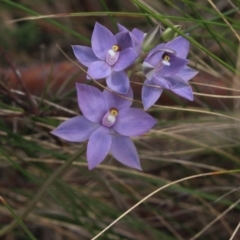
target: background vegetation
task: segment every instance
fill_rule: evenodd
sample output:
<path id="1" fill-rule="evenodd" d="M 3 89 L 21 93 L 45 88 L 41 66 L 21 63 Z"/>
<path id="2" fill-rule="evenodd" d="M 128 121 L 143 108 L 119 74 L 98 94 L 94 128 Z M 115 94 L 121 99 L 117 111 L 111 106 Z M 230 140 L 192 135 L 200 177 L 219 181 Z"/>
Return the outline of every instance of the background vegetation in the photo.
<path id="1" fill-rule="evenodd" d="M 12 240 L 33 239 L 122 239 L 183 240 L 188 239 L 211 240 L 240 239 L 240 196 L 239 192 L 240 150 L 239 110 L 240 106 L 240 53 L 239 49 L 240 31 L 240 0 L 234 0 L 160 0 L 101 0 L 97 1 L 91 0 L 20 0 L 16 1 L 2 0 L 0 4 L 0 105 L 0 197 L 0 239 Z M 189 57 L 191 66 L 201 72 L 192 82 L 195 94 L 194 103 L 190 103 L 167 92 L 163 95 L 157 105 L 149 111 L 158 121 L 157 126 L 147 134 L 134 139 L 140 156 L 143 172 L 133 170 L 119 164 L 110 156 L 99 167 L 92 171 L 88 170 L 85 155 L 86 144 L 67 143 L 49 134 L 60 122 L 79 113 L 74 86 L 74 82 L 85 82 L 85 74 L 63 54 L 64 53 L 75 61 L 71 48 L 74 44 L 89 45 L 93 27 L 96 20 L 116 33 L 118 22 L 130 29 L 136 27 L 146 32 L 153 26 L 160 22 L 164 28 L 182 24 L 182 30 L 178 34 L 190 33 L 191 51 Z M 137 99 L 140 95 L 140 87 L 137 83 L 142 83 L 143 79 L 134 77 L 132 85 Z M 137 101 L 135 106 L 142 107 Z M 96 235 L 106 229 L 101 235 Z M 104 229 L 111 224 L 111 228 Z"/>

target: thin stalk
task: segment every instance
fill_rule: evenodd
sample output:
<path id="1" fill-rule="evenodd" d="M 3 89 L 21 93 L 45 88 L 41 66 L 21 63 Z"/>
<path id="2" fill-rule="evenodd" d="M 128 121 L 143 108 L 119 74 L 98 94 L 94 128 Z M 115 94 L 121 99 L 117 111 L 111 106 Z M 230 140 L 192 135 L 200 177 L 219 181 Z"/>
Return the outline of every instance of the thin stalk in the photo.
<path id="1" fill-rule="evenodd" d="M 29 238 L 29 239 L 33 240 L 37 240 L 26 226 L 23 222 L 13 210 L 2 197 L 0 197 L 0 201 L 9 211 L 13 216 L 15 219 L 27 234 Z"/>

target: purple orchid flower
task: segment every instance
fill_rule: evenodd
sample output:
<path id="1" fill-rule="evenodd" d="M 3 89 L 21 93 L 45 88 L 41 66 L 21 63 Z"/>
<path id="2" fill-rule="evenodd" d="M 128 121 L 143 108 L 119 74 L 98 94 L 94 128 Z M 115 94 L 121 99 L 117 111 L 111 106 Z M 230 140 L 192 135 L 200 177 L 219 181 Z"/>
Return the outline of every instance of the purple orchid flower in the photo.
<path id="1" fill-rule="evenodd" d="M 112 90 L 118 93 L 126 94 L 130 86 L 128 77 L 124 70 L 132 64 L 136 59 L 138 55 L 134 49 L 134 45 L 131 38 L 130 33 L 125 31 L 119 33 L 114 36 L 108 29 L 96 22 L 92 36 L 91 41 L 92 48 L 84 46 L 76 45 L 72 46 L 75 55 L 78 61 L 88 68 L 87 74 L 91 77 L 86 77 L 88 78 L 99 79 L 106 78 L 106 82 L 108 87 Z"/>
<path id="2" fill-rule="evenodd" d="M 165 44 L 160 44 L 150 51 L 148 56 L 145 60 L 143 64 L 143 72 L 147 79 L 144 82 L 142 90 L 142 99 L 145 111 L 155 103 L 162 93 L 163 89 L 167 89 L 172 91 L 178 95 L 192 101 L 193 97 L 192 88 L 187 82 L 192 78 L 199 72 L 187 66 L 188 61 L 186 58 L 188 54 L 189 50 L 189 42 L 184 38 L 180 36 L 169 42 Z"/>
<path id="3" fill-rule="evenodd" d="M 131 31 L 130 31 L 125 27 L 122 25 L 118 23 L 118 28 L 120 32 L 129 32 L 130 34 L 130 36 L 132 40 L 134 48 L 139 55 L 141 53 L 142 45 L 145 34 L 145 33 L 140 30 L 136 28 L 135 28 Z"/>
<path id="4" fill-rule="evenodd" d="M 138 153 L 133 143 L 129 137 L 137 136 L 145 133 L 155 125 L 156 121 L 148 113 L 136 108 L 130 108 L 132 102 L 133 94 L 131 88 L 129 90 L 127 94 L 122 97 L 107 90 L 101 91 L 96 88 L 89 85 L 76 83 L 76 87 L 77 91 L 79 108 L 81 109 L 83 116 L 77 116 L 63 122 L 54 130 L 51 133 L 65 140 L 73 142 L 80 142 L 88 140 L 87 153 L 88 166 L 90 170 L 92 169 L 102 162 L 109 152 L 121 163 L 133 168 L 141 169 Z"/>

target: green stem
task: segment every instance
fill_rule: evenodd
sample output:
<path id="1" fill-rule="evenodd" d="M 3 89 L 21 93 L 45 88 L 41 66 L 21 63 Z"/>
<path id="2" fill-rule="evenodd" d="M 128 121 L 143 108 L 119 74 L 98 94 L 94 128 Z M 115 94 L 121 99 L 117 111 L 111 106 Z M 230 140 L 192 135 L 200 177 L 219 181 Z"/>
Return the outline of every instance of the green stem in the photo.
<path id="1" fill-rule="evenodd" d="M 33 240 L 37 240 L 29 230 L 23 222 L 19 217 L 13 210 L 5 201 L 4 199 L 0 197 L 0 202 L 2 202 L 2 203 L 9 211 L 13 216 L 15 219 L 27 234 L 30 239 Z"/>

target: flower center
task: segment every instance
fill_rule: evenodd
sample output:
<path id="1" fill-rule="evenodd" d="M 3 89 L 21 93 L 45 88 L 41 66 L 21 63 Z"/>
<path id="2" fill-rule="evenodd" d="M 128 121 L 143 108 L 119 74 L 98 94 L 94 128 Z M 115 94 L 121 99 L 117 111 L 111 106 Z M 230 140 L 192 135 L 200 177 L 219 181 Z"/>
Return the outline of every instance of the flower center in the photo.
<path id="1" fill-rule="evenodd" d="M 121 47 L 118 45 L 116 44 L 112 46 L 112 50 L 115 52 L 117 52 L 121 51 Z"/>
<path id="2" fill-rule="evenodd" d="M 164 53 L 162 56 L 162 63 L 167 66 L 170 66 L 170 61 L 169 63 L 170 59 L 170 56 L 168 54 Z"/>
<path id="3" fill-rule="evenodd" d="M 115 63 L 118 59 L 121 49 L 121 47 L 119 45 L 115 44 L 115 46 L 114 44 L 110 50 L 109 49 L 106 57 L 106 60 L 109 65 L 111 65 L 115 64 Z"/>
<path id="4" fill-rule="evenodd" d="M 118 114 L 118 110 L 115 108 L 111 108 L 105 115 L 102 120 L 102 124 L 107 127 L 109 127 L 113 126 L 116 121 L 116 118 Z"/>

